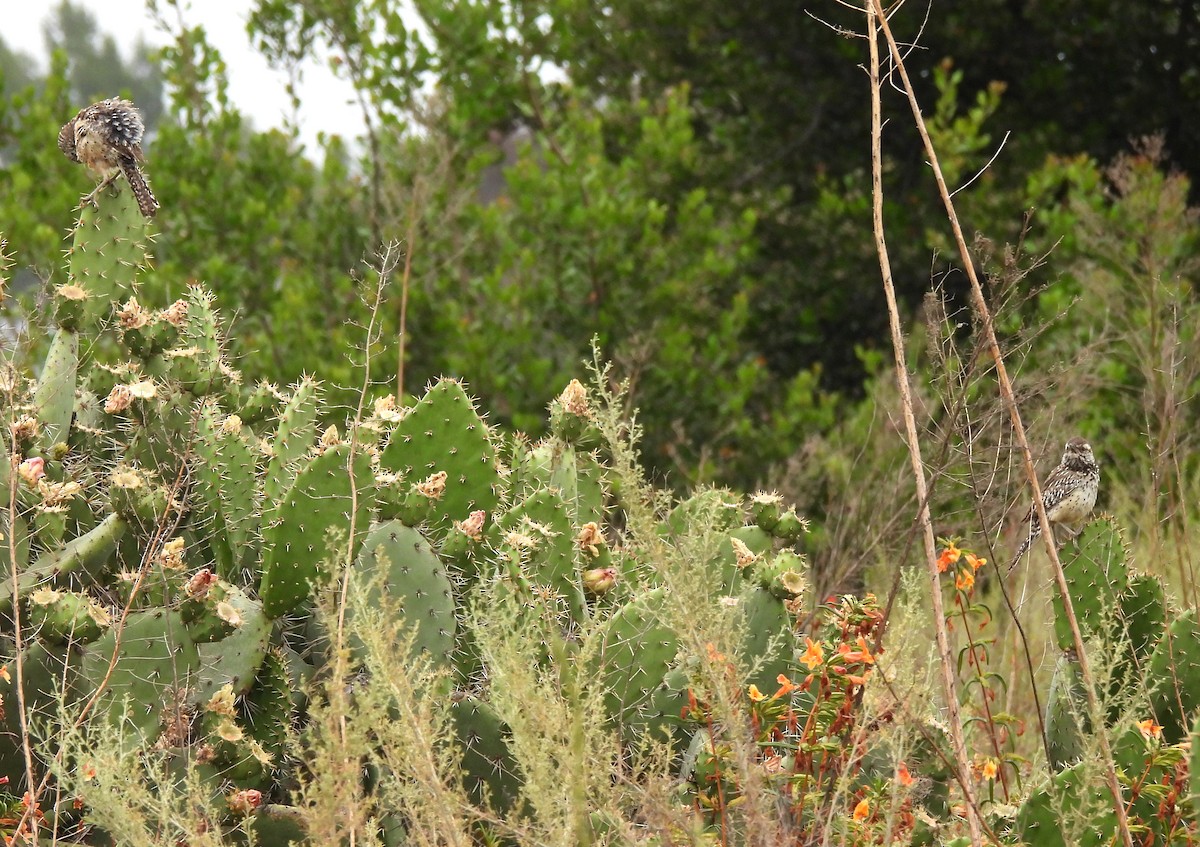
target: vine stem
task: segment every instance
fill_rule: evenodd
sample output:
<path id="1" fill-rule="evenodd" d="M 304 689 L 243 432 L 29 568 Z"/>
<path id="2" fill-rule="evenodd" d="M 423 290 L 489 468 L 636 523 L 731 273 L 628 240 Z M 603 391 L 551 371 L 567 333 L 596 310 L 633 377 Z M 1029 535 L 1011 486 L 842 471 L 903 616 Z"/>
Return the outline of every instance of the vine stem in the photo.
<path id="1" fill-rule="evenodd" d="M 995 333 L 992 317 L 967 246 L 956 212 L 899 47 L 891 31 L 880 0 L 871 0 L 868 16 L 872 49 L 875 54 L 875 20 L 887 41 L 890 53 L 908 99 L 916 127 L 922 139 L 959 253 L 963 270 L 970 284 L 972 302 L 978 316 L 979 327 L 995 367 L 999 390 L 1010 417 L 1014 440 L 1020 451 L 1044 542 L 1071 632 L 1091 713 L 1094 717 L 1101 713 L 1095 683 L 1069 593 L 1062 565 L 1057 553 L 1053 532 L 1042 501 L 1042 493 L 1015 395 Z M 1123 797 L 1108 736 L 1101 723 L 1096 721 L 1098 742 L 1120 836 L 1125 847 L 1134 847 Z M 879 89 L 876 65 L 873 80 L 873 107 L 878 105 Z M 902 385 L 902 393 L 906 393 L 908 385 Z M 919 485 L 924 481 L 918 472 Z"/>

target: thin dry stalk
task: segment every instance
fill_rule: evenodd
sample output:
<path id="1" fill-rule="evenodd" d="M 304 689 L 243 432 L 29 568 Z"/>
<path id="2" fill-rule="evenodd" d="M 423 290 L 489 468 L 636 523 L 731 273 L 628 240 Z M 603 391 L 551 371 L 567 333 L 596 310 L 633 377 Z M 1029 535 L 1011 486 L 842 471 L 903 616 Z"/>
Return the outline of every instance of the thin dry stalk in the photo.
<path id="1" fill-rule="evenodd" d="M 1010 416 L 1015 441 L 1021 451 L 1046 549 L 1051 562 L 1078 657 L 1081 676 L 1086 690 L 1090 712 L 1095 716 L 1101 713 L 1095 684 L 1071 601 L 1063 569 L 1055 548 L 1054 536 L 1042 501 L 1042 494 L 1020 413 L 995 333 L 990 312 L 977 275 L 947 186 L 899 47 L 890 28 L 880 0 L 871 0 L 872 8 L 867 20 L 876 19 L 888 43 L 891 55 L 907 96 L 917 129 L 921 136 L 971 289 L 972 301 L 977 311 L 985 342 L 995 365 L 999 389 Z M 1124 801 L 1107 733 L 1098 725 L 1097 736 L 1113 803 L 1118 829 L 1125 847 L 1133 847 Z M 878 97 L 878 80 L 874 79 L 873 97 Z M 870 31 L 874 45 L 874 28 Z"/>
<path id="2" fill-rule="evenodd" d="M 7 506 L 9 535 L 8 543 L 10 572 L 12 581 L 12 617 L 13 621 L 16 682 L 16 694 L 22 751 L 26 772 L 26 783 L 29 801 L 26 805 L 26 814 L 22 818 L 31 821 L 33 845 L 37 843 L 38 816 L 29 814 L 40 791 L 34 792 L 34 786 L 36 781 L 29 732 L 27 707 L 24 694 L 25 689 L 23 652 L 23 638 L 19 596 L 19 572 L 16 529 L 17 525 L 16 508 L 17 487 L 19 483 L 17 443 L 11 424 L 8 428 L 10 441 L 9 458 L 9 497 Z M 13 408 L 11 393 L 9 399 L 9 409 Z"/>
<path id="3" fill-rule="evenodd" d="M 906 435 L 919 505 L 918 515 L 930 584 L 936 642 L 949 727 L 957 768 L 957 777 L 965 799 L 968 826 L 973 844 L 981 844 L 982 832 L 972 788 L 970 763 L 960 714 L 954 656 L 951 651 L 937 560 L 936 542 L 931 521 L 924 466 L 916 423 L 905 356 L 904 342 L 892 277 L 883 224 L 880 79 L 876 16 L 876 5 L 867 8 L 868 39 L 870 52 L 873 224 L 888 312 Z"/>

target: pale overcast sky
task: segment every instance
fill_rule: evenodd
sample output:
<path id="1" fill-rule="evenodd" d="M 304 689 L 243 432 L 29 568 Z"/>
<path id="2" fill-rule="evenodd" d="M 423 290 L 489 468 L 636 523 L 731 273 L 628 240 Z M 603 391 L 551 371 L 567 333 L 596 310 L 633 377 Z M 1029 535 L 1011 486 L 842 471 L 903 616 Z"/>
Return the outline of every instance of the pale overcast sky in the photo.
<path id="1" fill-rule="evenodd" d="M 227 64 L 230 98 L 245 113 L 252 116 L 255 127 L 261 129 L 282 124 L 290 106 L 285 90 L 286 76 L 271 69 L 264 58 L 255 51 L 244 28 L 252 4 L 247 0 L 199 0 L 185 5 L 184 18 L 188 25 L 201 24 Z M 310 152 L 314 151 L 317 132 L 338 133 L 349 139 L 362 135 L 363 123 L 349 83 L 338 79 L 325 63 L 311 63 L 305 69 L 301 90 L 302 107 L 299 117 L 302 140 Z M 140 33 L 151 45 L 162 45 L 166 39 L 146 12 L 144 0 L 94 0 L 86 5 L 99 20 L 102 31 L 113 33 L 119 22 L 118 42 L 126 52 Z M 41 57 L 44 53 L 42 25 L 51 3 L 19 0 L 0 0 L 0 29 L 6 42 L 13 48 Z M 320 110 L 310 104 L 322 103 Z"/>

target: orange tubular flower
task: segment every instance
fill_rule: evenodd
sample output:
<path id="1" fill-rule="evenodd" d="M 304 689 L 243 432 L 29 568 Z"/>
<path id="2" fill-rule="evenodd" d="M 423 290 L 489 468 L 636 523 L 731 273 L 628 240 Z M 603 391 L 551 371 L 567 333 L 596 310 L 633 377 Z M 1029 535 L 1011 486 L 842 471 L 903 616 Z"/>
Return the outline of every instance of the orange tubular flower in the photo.
<path id="1" fill-rule="evenodd" d="M 823 649 L 820 644 L 806 637 L 806 649 L 800 660 L 811 670 L 824 663 L 824 654 Z"/>
<path id="2" fill-rule="evenodd" d="M 1142 735 L 1147 738 L 1160 739 L 1162 734 L 1162 726 L 1156 723 L 1152 718 L 1149 718 L 1138 722 L 1138 728 Z"/>
<path id="3" fill-rule="evenodd" d="M 748 686 L 747 692 L 750 699 L 754 702 L 759 702 L 767 698 L 754 683 Z"/>
<path id="4" fill-rule="evenodd" d="M 869 817 L 871 811 L 869 801 L 865 798 L 858 802 L 853 811 L 853 819 L 857 822 L 861 822 Z"/>
<path id="5" fill-rule="evenodd" d="M 773 700 L 788 695 L 799 687 L 794 683 L 784 674 L 777 675 L 777 682 L 781 685 L 772 697 Z"/>
<path id="6" fill-rule="evenodd" d="M 954 544 L 950 543 L 946 548 L 944 548 L 937 561 L 937 568 L 940 573 L 946 572 L 950 566 L 957 563 L 963 552 Z"/>

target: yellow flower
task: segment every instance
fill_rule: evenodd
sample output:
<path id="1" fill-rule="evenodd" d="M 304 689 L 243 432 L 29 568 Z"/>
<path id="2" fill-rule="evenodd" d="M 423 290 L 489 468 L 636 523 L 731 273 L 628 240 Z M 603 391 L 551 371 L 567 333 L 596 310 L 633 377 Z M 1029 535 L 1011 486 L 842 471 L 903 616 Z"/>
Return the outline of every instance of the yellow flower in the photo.
<path id="1" fill-rule="evenodd" d="M 991 758 L 987 758 L 983 763 L 981 767 L 981 773 L 984 778 L 990 781 L 995 779 L 998 774 L 998 765 L 995 759 Z"/>
<path id="2" fill-rule="evenodd" d="M 861 822 L 870 816 L 870 802 L 865 798 L 858 802 L 853 811 L 853 819 L 857 822 Z"/>
<path id="3" fill-rule="evenodd" d="M 801 661 L 811 670 L 824 663 L 824 654 L 821 645 L 806 637 L 806 649 L 804 653 L 801 657 Z"/>
<path id="4" fill-rule="evenodd" d="M 969 591 L 973 586 L 975 582 L 974 571 L 964 569 L 957 574 L 955 582 L 956 588 L 962 591 Z"/>
<path id="5" fill-rule="evenodd" d="M 1149 718 L 1138 722 L 1139 731 L 1147 738 L 1161 738 L 1162 732 L 1162 726 L 1156 723 L 1152 718 Z"/>
<path id="6" fill-rule="evenodd" d="M 759 702 L 766 699 L 766 695 L 761 692 L 755 684 L 750 684 L 747 690 L 749 698 L 754 702 Z"/>

